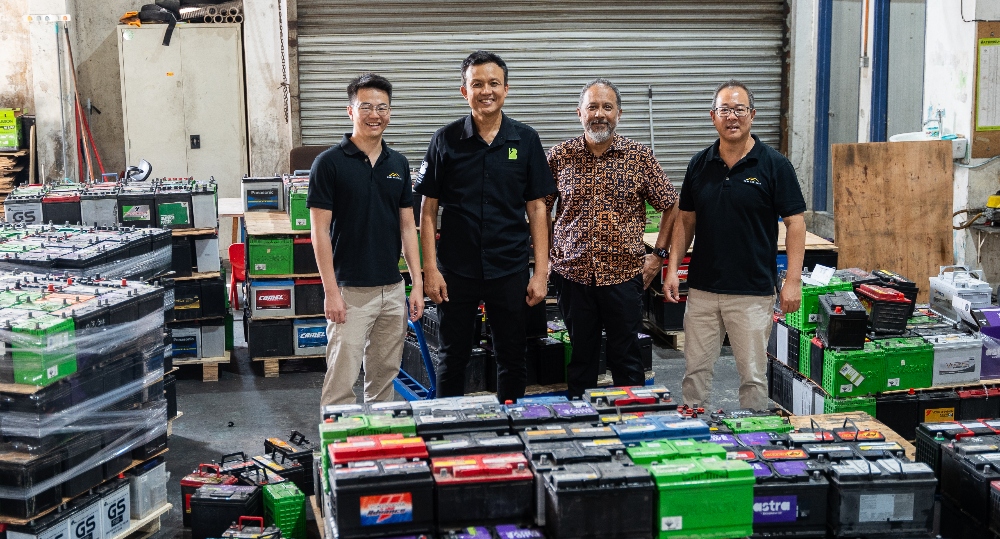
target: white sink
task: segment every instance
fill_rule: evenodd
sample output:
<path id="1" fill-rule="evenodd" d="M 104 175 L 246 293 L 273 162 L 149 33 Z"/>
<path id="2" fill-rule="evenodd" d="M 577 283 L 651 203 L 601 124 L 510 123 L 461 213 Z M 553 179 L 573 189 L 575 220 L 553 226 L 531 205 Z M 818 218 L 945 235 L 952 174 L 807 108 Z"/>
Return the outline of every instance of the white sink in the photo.
<path id="1" fill-rule="evenodd" d="M 928 136 L 922 131 L 918 132 L 912 132 L 896 134 L 889 137 L 889 142 L 903 142 L 926 141 L 932 141 L 941 140 L 940 138 Z M 965 158 L 968 144 L 967 138 L 962 137 L 951 139 L 953 152 L 953 159 L 959 160 Z"/>

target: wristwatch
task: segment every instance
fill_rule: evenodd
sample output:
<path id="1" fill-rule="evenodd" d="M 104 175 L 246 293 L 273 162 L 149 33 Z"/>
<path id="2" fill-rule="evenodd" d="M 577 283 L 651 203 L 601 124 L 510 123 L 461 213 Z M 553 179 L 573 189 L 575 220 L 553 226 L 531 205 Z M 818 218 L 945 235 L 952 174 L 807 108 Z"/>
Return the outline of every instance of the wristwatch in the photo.
<path id="1" fill-rule="evenodd" d="M 654 248 L 653 250 L 653 254 L 654 254 L 659 257 L 659 258 L 664 259 L 668 258 L 669 254 L 667 249 L 665 248 Z"/>

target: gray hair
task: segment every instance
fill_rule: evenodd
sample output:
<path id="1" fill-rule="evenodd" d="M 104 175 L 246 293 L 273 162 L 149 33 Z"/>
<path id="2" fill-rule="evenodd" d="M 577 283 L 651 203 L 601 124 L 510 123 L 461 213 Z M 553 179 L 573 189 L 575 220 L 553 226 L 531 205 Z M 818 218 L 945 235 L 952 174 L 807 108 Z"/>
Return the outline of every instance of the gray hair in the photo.
<path id="1" fill-rule="evenodd" d="M 749 107 L 752 111 L 754 108 L 754 95 L 744 83 L 735 79 L 731 79 L 723 83 L 716 87 L 713 97 L 712 108 L 714 109 L 717 105 L 716 103 L 719 93 L 726 88 L 739 88 L 743 90 L 747 93 L 749 101 Z"/>
<path id="2" fill-rule="evenodd" d="M 582 108 L 583 102 L 587 91 L 592 87 L 596 85 L 601 85 L 612 89 L 615 94 L 618 108 L 621 109 L 621 95 L 618 87 L 609 80 L 605 78 L 597 78 L 586 84 L 581 90 L 578 103 L 578 107 Z"/>

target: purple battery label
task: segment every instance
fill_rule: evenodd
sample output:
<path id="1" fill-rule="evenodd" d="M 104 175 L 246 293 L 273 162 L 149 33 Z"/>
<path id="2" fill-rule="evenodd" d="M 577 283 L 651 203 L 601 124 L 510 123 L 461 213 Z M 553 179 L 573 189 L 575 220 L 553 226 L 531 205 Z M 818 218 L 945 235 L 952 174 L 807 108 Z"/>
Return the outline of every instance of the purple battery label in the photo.
<path id="1" fill-rule="evenodd" d="M 763 432 L 756 432 L 752 433 L 746 433 L 737 435 L 739 439 L 745 446 L 765 445 L 770 443 L 771 441 L 769 433 Z"/>
<path id="2" fill-rule="evenodd" d="M 548 418 L 553 417 L 553 412 L 549 407 L 539 404 L 526 404 L 512 407 L 510 410 L 511 415 L 520 417 L 533 419 L 538 418 Z"/>
<path id="3" fill-rule="evenodd" d="M 772 475 L 771 469 L 765 463 L 757 461 L 759 462 L 751 462 L 750 464 L 753 470 L 755 478 L 758 477 L 768 477 Z"/>
<path id="4" fill-rule="evenodd" d="M 595 415 L 596 412 L 589 403 L 581 402 L 567 402 L 563 403 L 554 403 L 550 405 L 557 416 L 570 416 L 591 415 Z"/>
<path id="5" fill-rule="evenodd" d="M 809 475 L 807 470 L 808 466 L 807 461 L 801 460 L 796 460 L 794 461 L 779 461 L 772 463 L 775 470 L 779 475 L 788 477 L 793 476 Z"/>
<path id="6" fill-rule="evenodd" d="M 522 527 L 517 525 L 497 525 L 495 528 L 498 539 L 543 539 L 546 537 L 539 529 Z"/>
<path id="7" fill-rule="evenodd" d="M 492 535 L 487 528 L 478 526 L 474 527 L 470 527 L 453 530 L 447 530 L 449 531 L 441 536 L 450 539 L 492 539 Z"/>
<path id="8" fill-rule="evenodd" d="M 754 513 L 753 521 L 755 524 L 760 523 L 774 523 L 795 522 L 797 519 L 797 496 L 791 495 L 785 495 L 783 496 L 770 496 L 754 497 L 753 511 Z"/>
<path id="9" fill-rule="evenodd" d="M 738 446 L 739 443 L 736 437 L 730 434 L 710 434 L 710 441 L 717 444 L 725 446 Z"/>

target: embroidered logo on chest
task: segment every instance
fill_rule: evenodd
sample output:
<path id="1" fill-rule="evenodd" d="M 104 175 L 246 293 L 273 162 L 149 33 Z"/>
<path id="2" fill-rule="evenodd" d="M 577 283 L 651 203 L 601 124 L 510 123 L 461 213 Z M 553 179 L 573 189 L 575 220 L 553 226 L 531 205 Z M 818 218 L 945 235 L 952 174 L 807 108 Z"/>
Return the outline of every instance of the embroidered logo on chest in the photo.
<path id="1" fill-rule="evenodd" d="M 391 172 L 387 177 L 387 179 L 400 180 L 401 180 L 401 175 L 395 172 Z"/>
<path id="2" fill-rule="evenodd" d="M 515 148 L 509 148 L 508 151 L 508 159 L 511 160 L 516 160 L 517 158 L 517 149 Z"/>
<path id="3" fill-rule="evenodd" d="M 755 177 L 750 177 L 743 179 L 744 183 L 752 184 L 760 186 L 761 182 Z"/>

